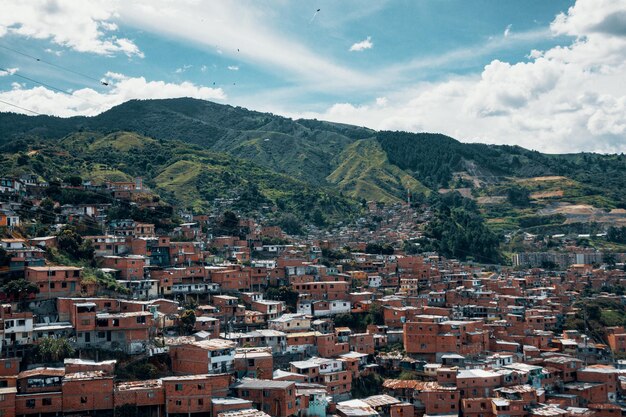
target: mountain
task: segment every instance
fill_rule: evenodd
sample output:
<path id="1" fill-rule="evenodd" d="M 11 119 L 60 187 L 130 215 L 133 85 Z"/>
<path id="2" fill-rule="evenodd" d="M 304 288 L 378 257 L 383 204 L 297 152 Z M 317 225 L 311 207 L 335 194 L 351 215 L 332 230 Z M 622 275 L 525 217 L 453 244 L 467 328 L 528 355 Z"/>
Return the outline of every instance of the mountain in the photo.
<path id="1" fill-rule="evenodd" d="M 626 221 L 621 209 L 626 208 L 626 195 L 621 191 L 626 179 L 626 158 L 622 155 L 575 154 L 548 155 L 518 147 L 463 143 L 441 134 L 394 132 L 379 132 L 360 127 L 315 120 L 298 120 L 195 99 L 182 98 L 159 100 L 132 100 L 94 117 L 61 118 L 46 116 L 29 116 L 6 113 L 0 114 L 0 150 L 5 156 L 34 149 L 33 144 L 54 148 L 59 143 L 70 149 L 80 135 L 90 134 L 94 139 L 81 158 L 116 158 L 117 171 L 107 171 L 106 175 L 145 175 L 154 187 L 166 197 L 192 205 L 205 205 L 215 196 L 233 189 L 226 173 L 241 168 L 234 181 L 236 193 L 246 184 L 257 184 L 263 197 L 275 202 L 294 192 L 280 189 L 282 185 L 291 190 L 301 187 L 313 196 L 335 196 L 331 200 L 349 204 L 348 200 L 404 201 L 409 193 L 418 199 L 435 191 L 441 193 L 456 191 L 476 201 L 483 215 L 493 229 L 506 230 L 522 227 L 535 228 L 574 223 Z M 175 153 L 156 163 L 141 147 L 153 148 L 155 143 L 174 147 Z M 143 172 L 136 167 L 137 160 L 148 165 Z M 98 171 L 83 171 L 90 175 L 103 175 Z M 191 197 L 188 193 L 197 191 L 201 197 Z M 105 156 L 111 146 L 116 152 Z M 138 155 L 147 154 L 145 160 L 137 159 Z M 315 206 L 321 209 L 327 203 L 319 203 Z"/>
<path id="2" fill-rule="evenodd" d="M 222 153 L 205 150 L 197 146 L 181 142 L 150 138 L 133 132 L 117 132 L 109 134 L 82 131 L 72 133 L 60 139 L 37 139 L 30 136 L 27 141 L 29 152 L 6 152 L 6 147 L 14 148 L 15 142 L 0 148 L 0 175 L 18 175 L 34 173 L 47 180 L 68 178 L 75 176 L 97 183 L 107 181 L 131 181 L 136 177 L 142 177 L 153 193 L 165 201 L 202 212 L 213 205 L 218 198 L 233 200 L 232 208 L 247 212 L 258 212 L 263 210 L 266 216 L 273 216 L 271 208 L 276 205 L 280 210 L 279 214 L 292 213 L 304 220 L 311 221 L 314 211 L 319 210 L 326 219 L 343 219 L 357 213 L 359 208 L 353 201 L 343 197 L 333 189 L 303 182 L 286 175 L 274 172 L 251 162 Z"/>

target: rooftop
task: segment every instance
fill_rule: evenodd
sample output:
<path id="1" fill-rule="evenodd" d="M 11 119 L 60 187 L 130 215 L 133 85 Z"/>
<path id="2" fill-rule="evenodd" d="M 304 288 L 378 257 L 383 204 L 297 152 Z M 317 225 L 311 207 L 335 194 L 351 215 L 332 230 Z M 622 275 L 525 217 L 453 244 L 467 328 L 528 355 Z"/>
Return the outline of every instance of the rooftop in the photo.
<path id="1" fill-rule="evenodd" d="M 282 381 L 268 380 L 247 378 L 243 378 L 233 386 L 236 388 L 255 389 L 286 389 L 295 386 L 295 382 L 291 381 Z"/>

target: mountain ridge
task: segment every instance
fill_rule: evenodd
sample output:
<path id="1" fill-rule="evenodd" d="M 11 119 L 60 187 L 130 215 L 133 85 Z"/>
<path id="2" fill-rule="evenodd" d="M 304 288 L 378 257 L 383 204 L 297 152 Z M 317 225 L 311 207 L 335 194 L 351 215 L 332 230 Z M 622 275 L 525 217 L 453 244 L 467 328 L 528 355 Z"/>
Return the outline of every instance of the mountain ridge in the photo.
<path id="1" fill-rule="evenodd" d="M 284 117 L 196 99 L 131 100 L 93 117 L 60 118 L 51 116 L 29 116 L 0 112 L 0 147 L 6 152 L 24 152 L 36 140 L 55 142 L 73 133 L 89 131 L 102 135 L 127 131 L 155 140 L 181 141 L 198 150 L 186 153 L 205 151 L 229 155 L 240 160 L 247 160 L 271 172 L 323 189 L 328 189 L 355 200 L 373 200 L 387 202 L 403 202 L 409 194 L 419 198 L 434 191 L 443 192 L 457 190 L 478 201 L 487 219 L 506 219 L 501 223 L 507 227 L 520 223 L 515 219 L 535 215 L 555 202 L 574 205 L 587 204 L 602 210 L 626 208 L 626 198 L 622 194 L 620 184 L 626 183 L 626 158 L 622 155 L 605 155 L 589 153 L 565 154 L 544 154 L 517 146 L 465 143 L 441 134 L 376 131 L 362 127 L 311 119 L 290 119 Z M 520 187 L 532 195 L 527 206 L 514 206 L 506 196 Z M 517 180 L 561 175 L 571 182 L 521 182 Z"/>

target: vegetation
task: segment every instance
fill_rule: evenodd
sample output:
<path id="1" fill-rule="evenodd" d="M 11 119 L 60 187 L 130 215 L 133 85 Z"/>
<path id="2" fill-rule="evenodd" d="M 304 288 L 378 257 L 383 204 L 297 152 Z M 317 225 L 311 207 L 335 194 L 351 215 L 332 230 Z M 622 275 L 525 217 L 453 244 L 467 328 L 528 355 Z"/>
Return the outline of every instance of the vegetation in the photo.
<path id="1" fill-rule="evenodd" d="M 351 394 L 353 399 L 365 398 L 373 395 L 377 395 L 381 393 L 383 384 L 385 379 L 376 373 L 372 373 L 367 375 L 363 376 L 357 378 L 352 381 L 352 385 Z"/>
<path id="2" fill-rule="evenodd" d="M 43 363 L 51 363 L 62 362 L 65 358 L 69 358 L 74 356 L 75 351 L 67 338 L 42 338 L 37 345 L 37 356 L 39 361 Z"/>
<path id="3" fill-rule="evenodd" d="M 509 201 L 513 206 L 520 207 L 528 207 L 530 204 L 530 193 L 528 190 L 517 185 L 510 187 L 507 191 L 507 197 Z"/>
<path id="4" fill-rule="evenodd" d="M 114 292 L 121 295 L 126 295 L 130 294 L 130 290 L 121 284 L 110 274 L 102 271 L 102 270 L 87 267 L 82 270 L 82 284 L 96 284 L 103 290 Z"/>
<path id="5" fill-rule="evenodd" d="M 116 366 L 115 371 L 115 377 L 119 380 L 147 380 L 156 378 L 159 374 L 159 368 L 146 360 L 142 360 L 140 361 Z"/>
<path id="6" fill-rule="evenodd" d="M 626 226 L 618 227 L 612 226 L 608 229 L 607 234 L 607 240 L 610 242 L 618 243 L 622 244 L 626 244 Z"/>
<path id="7" fill-rule="evenodd" d="M 622 326 L 626 325 L 626 306 L 616 300 L 603 298 L 588 298 L 578 304 L 579 310 L 573 315 L 568 316 L 564 325 L 564 329 L 570 329 L 577 330 L 583 333 L 588 333 L 599 342 L 606 343 L 606 328 L 613 326 Z M 625 288 L 619 288 L 617 292 L 623 292 Z"/>
<path id="8" fill-rule="evenodd" d="M 336 315 L 332 318 L 336 327 L 349 327 L 358 332 L 362 332 L 366 330 L 367 326 L 371 324 L 380 325 L 384 325 L 384 320 L 382 307 L 378 304 L 375 303 L 371 304 L 368 312 L 364 313 L 345 313 Z"/>
<path id="9" fill-rule="evenodd" d="M 85 240 L 71 227 L 64 227 L 57 235 L 57 241 L 58 249 L 64 252 L 74 259 L 90 262 L 93 260 L 94 252 L 93 246 L 89 240 Z"/>
<path id="10" fill-rule="evenodd" d="M 392 246 L 388 244 L 370 243 L 366 244 L 365 253 L 372 254 L 391 255 L 395 252 Z"/>
<path id="11" fill-rule="evenodd" d="M 477 200 L 480 215 L 487 220 L 486 226 L 497 233 L 531 227 L 533 232 L 559 233 L 577 226 L 537 211 L 552 208 L 557 203 L 584 204 L 607 210 L 626 207 L 626 195 L 621 191 L 626 179 L 626 156 L 589 154 L 549 155 L 517 147 L 462 143 L 444 135 L 427 133 L 377 132 L 358 127 L 311 120 L 295 120 L 194 99 L 169 99 L 165 100 L 132 100 L 95 117 L 60 118 L 44 116 L 30 117 L 8 113 L 0 114 L 0 123 L 7 128 L 0 131 L 0 175 L 36 174 L 50 182 L 44 201 L 35 215 L 43 224 L 51 224 L 59 210 L 51 203 L 70 204 L 88 202 L 113 203 L 110 218 L 132 218 L 152 223 L 165 230 L 173 228 L 171 203 L 203 213 L 219 204 L 239 214 L 259 214 L 293 234 L 303 233 L 306 223 L 324 227 L 355 218 L 368 200 L 393 203 L 404 201 L 410 193 L 412 200 L 422 202 L 432 193 L 444 189 L 455 189 Z M 141 210 L 134 206 L 117 204 L 105 193 L 59 187 L 62 183 L 74 186 L 83 181 L 129 181 L 139 175 L 152 190 L 145 198 L 156 198 L 156 210 Z"/>
<path id="12" fill-rule="evenodd" d="M 431 240 L 424 250 L 433 249 L 445 256 L 458 258 L 464 260 L 472 258 L 477 261 L 488 263 L 500 263 L 501 257 L 499 250 L 499 238 L 487 228 L 474 201 L 464 198 L 456 192 L 446 194 L 438 198 L 434 205 L 435 219 L 427 226 L 427 235 Z"/>
<path id="13" fill-rule="evenodd" d="M 0 286 L 0 291 L 10 298 L 14 300 L 22 301 L 26 299 L 31 295 L 39 293 L 39 289 L 37 285 L 28 281 L 24 279 L 10 280 L 1 287 Z"/>
<path id="14" fill-rule="evenodd" d="M 109 203 L 114 205 L 109 212 L 109 219 L 131 218 L 155 224 L 159 228 L 167 229 L 173 214 L 170 203 L 204 213 L 218 200 L 229 201 L 233 211 L 249 213 L 265 210 L 271 214 L 274 206 L 282 213 L 291 213 L 302 221 L 319 223 L 357 214 L 358 206 L 329 187 L 301 181 L 295 178 L 228 155 L 205 150 L 190 144 L 169 140 L 157 140 L 130 132 L 116 132 L 109 134 L 81 131 L 53 140 L 29 136 L 28 141 L 22 140 L 24 146 L 35 151 L 20 166 L 14 154 L 4 153 L 4 163 L 0 167 L 0 175 L 17 175 L 34 173 L 51 182 L 46 192 L 49 198 L 43 205 L 38 217 L 47 224 L 54 222 L 55 212 L 53 200 L 62 204 L 93 203 Z M 76 173 L 83 179 L 98 183 L 106 181 L 131 181 L 136 177 L 142 177 L 151 190 L 142 198 L 155 200 L 156 205 L 147 210 L 115 201 L 107 193 L 60 187 L 62 181 L 56 178 L 65 178 Z M 0 146 L 0 152 L 6 152 L 7 146 Z"/>
<path id="15" fill-rule="evenodd" d="M 180 316 L 180 326 L 182 331 L 186 334 L 192 334 L 193 330 L 196 320 L 195 310 L 188 309 L 183 312 Z"/>
<path id="16" fill-rule="evenodd" d="M 268 299 L 284 301 L 286 306 L 291 312 L 295 312 L 297 308 L 297 302 L 299 297 L 299 293 L 290 287 L 286 286 L 282 286 L 278 288 L 274 287 L 269 287 L 266 292 Z"/>

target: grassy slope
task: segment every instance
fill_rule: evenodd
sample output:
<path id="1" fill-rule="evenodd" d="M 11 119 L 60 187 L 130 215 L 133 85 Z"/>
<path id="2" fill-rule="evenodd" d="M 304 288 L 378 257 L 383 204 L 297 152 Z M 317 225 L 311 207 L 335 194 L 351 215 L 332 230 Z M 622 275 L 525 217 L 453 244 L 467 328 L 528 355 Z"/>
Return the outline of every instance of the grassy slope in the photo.
<path id="1" fill-rule="evenodd" d="M 345 194 L 354 198 L 363 198 L 370 200 L 388 202 L 396 202 L 406 199 L 406 190 L 410 190 L 414 194 L 422 193 L 426 194 L 430 191 L 417 180 L 396 166 L 389 163 L 385 153 L 374 138 L 360 140 L 349 145 L 338 157 L 339 165 L 327 178 L 330 183 L 334 184 Z"/>
<path id="2" fill-rule="evenodd" d="M 34 150 L 22 165 L 17 164 L 17 154 L 7 153 L 0 154 L 4 158 L 0 175 L 35 173 L 46 179 L 61 178 L 77 174 L 98 183 L 107 180 L 129 180 L 140 175 L 155 193 L 159 194 L 169 202 L 201 210 L 210 207 L 214 198 L 240 198 L 236 205 L 243 210 L 254 210 L 260 203 L 279 204 L 282 211 L 294 212 L 305 218 L 317 207 L 331 219 L 356 212 L 356 204 L 331 190 L 310 185 L 243 160 L 237 159 L 227 155 L 208 151 L 176 141 L 159 141 L 130 132 L 117 132 L 107 135 L 90 132 L 78 132 L 56 141 L 31 139 L 29 146 Z"/>
<path id="3" fill-rule="evenodd" d="M 236 173 L 234 187 L 246 186 L 248 177 L 261 184 L 263 194 L 274 201 L 295 195 L 272 183 L 278 178 L 302 181 L 294 183 L 325 187 L 330 186 L 352 197 L 390 201 L 404 198 L 406 188 L 423 192 L 422 183 L 433 189 L 441 188 L 441 179 L 453 180 L 453 173 L 461 171 L 478 176 L 483 183 L 475 193 L 480 197 L 501 197 L 509 186 L 516 183 L 534 192 L 549 193 L 535 199 L 531 209 L 518 209 L 506 204 L 484 204 L 483 209 L 491 224 L 505 229 L 516 228 L 519 217 L 534 215 L 538 209 L 555 202 L 592 205 L 599 208 L 626 207 L 626 199 L 621 189 L 626 181 L 626 156 L 589 154 L 547 155 L 513 146 L 497 146 L 461 143 L 444 135 L 377 132 L 359 127 L 315 120 L 292 120 L 274 115 L 193 99 L 171 99 L 167 100 L 132 100 L 95 117 L 58 118 L 43 116 L 33 117 L 0 113 L 0 147 L 4 146 L 7 163 L 14 164 L 17 152 L 28 150 L 28 143 L 39 138 L 52 141 L 79 130 L 98 132 L 98 139 L 83 133 L 73 134 L 73 140 L 83 135 L 78 144 L 98 156 L 82 162 L 77 171 L 95 180 L 112 179 L 127 179 L 139 174 L 138 164 L 152 165 L 149 178 L 158 178 L 166 162 L 175 163 L 175 158 L 186 158 L 197 175 L 181 176 L 180 183 L 160 176 L 158 185 L 164 193 L 189 202 L 198 200 L 184 195 L 197 189 L 198 177 L 203 186 L 221 190 L 229 178 L 221 178 L 224 172 L 235 168 L 216 159 L 208 164 L 196 158 L 200 149 L 223 152 L 267 168 L 254 176 Z M 155 162 L 142 156 L 146 152 L 141 147 L 149 141 L 145 136 L 155 139 L 148 148 L 162 140 L 176 139 L 191 145 L 184 151 L 180 146 L 167 160 Z M 563 182 L 536 184 L 517 180 L 541 175 L 561 175 L 569 178 Z M 122 130 L 132 131 L 144 136 L 141 140 L 129 135 L 103 139 L 107 134 Z M 128 158 L 119 158 L 113 165 L 104 155 L 112 148 L 116 155 L 126 151 Z M 37 172 L 48 173 L 53 169 L 40 165 Z M 62 163 L 54 170 L 69 175 Z M 211 171 L 220 178 L 206 181 Z M 26 167 L 15 167 L 14 172 L 24 173 Z M 563 190 L 563 196 L 548 194 Z M 378 144 L 372 142 L 371 137 L 378 139 Z"/>

